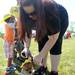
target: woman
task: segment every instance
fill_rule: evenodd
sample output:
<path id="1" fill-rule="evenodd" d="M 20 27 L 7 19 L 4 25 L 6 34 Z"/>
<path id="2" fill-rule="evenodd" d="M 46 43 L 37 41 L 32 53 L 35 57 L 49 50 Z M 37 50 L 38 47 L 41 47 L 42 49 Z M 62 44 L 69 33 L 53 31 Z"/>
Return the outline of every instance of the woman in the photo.
<path id="1" fill-rule="evenodd" d="M 29 46 L 29 42 L 31 38 L 31 30 L 35 28 L 36 32 L 36 36 L 35 39 L 37 40 L 39 48 L 39 53 L 38 55 L 34 57 L 34 62 L 37 62 L 35 63 L 40 64 L 44 66 L 44 69 L 46 69 L 46 63 L 48 52 L 49 51 L 50 51 L 51 63 L 51 70 L 50 75 L 58 75 L 58 67 L 60 59 L 61 53 L 62 39 L 65 32 L 68 26 L 68 14 L 65 8 L 62 6 L 56 3 L 55 1 L 51 0 L 22 0 L 18 3 L 20 3 L 20 12 L 19 27 L 20 37 L 23 41 L 24 39 L 26 43 L 26 47 L 28 50 Z"/>

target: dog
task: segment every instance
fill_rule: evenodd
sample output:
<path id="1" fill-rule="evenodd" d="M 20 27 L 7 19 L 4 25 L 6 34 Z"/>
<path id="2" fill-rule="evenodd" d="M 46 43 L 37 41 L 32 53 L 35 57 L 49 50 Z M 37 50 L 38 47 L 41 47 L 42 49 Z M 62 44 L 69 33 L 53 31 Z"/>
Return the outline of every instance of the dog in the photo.
<path id="1" fill-rule="evenodd" d="M 40 65 L 42 66 L 36 64 L 33 62 L 33 58 L 31 54 L 30 53 L 30 52 L 26 52 L 25 50 L 25 52 L 23 50 L 22 55 L 23 53 L 24 52 L 25 53 L 29 53 L 29 54 L 26 55 L 30 55 L 26 57 L 24 62 L 22 63 L 21 68 L 22 68 L 21 71 L 20 75 L 44 75 L 45 69 L 44 70 L 44 66 Z M 24 54 L 24 55 L 25 55 L 26 54 Z M 23 57 L 24 57 L 24 56 L 23 55 Z"/>
<path id="2" fill-rule="evenodd" d="M 43 67 L 39 68 L 41 67 L 33 62 L 33 57 L 29 49 L 28 51 L 25 47 L 24 49 L 23 43 L 19 41 L 20 42 L 16 41 L 18 42 L 15 42 L 15 46 L 13 52 L 14 50 L 14 61 L 13 61 L 16 66 L 15 66 L 17 71 L 21 74 L 19 75 L 44 75 L 42 73 Z M 21 47 L 20 48 L 20 46 L 21 46 Z"/>

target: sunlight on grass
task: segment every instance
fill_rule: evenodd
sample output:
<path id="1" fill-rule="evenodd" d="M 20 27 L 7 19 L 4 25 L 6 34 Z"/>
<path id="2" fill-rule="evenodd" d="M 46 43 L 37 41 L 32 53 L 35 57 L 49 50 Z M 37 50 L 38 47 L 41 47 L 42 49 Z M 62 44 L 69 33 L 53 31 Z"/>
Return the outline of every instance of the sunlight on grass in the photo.
<path id="1" fill-rule="evenodd" d="M 74 69 L 75 65 L 75 38 L 70 38 L 72 39 L 68 39 L 64 40 L 63 45 L 63 52 L 61 58 L 60 66 L 59 67 L 60 75 L 75 75 L 75 67 Z"/>

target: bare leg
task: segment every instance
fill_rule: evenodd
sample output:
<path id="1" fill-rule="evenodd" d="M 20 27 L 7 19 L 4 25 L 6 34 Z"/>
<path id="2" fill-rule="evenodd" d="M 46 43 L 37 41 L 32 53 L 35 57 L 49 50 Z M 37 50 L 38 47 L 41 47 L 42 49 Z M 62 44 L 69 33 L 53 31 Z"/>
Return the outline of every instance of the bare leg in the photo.
<path id="1" fill-rule="evenodd" d="M 51 57 L 51 71 L 59 72 L 58 71 L 58 67 L 60 59 L 60 55 L 50 55 Z"/>
<path id="2" fill-rule="evenodd" d="M 12 58 L 8 58 L 7 65 L 9 68 L 11 66 L 12 62 Z"/>

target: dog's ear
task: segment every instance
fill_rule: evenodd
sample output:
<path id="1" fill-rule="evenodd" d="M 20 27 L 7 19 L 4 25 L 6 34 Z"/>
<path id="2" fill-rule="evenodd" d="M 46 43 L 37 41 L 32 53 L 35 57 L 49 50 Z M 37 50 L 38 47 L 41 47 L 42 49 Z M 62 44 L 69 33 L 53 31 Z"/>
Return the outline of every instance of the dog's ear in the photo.
<path id="1" fill-rule="evenodd" d="M 26 64 L 28 63 L 32 63 L 32 60 L 30 56 L 28 59 L 24 59 L 26 60 L 22 63 L 21 68 Z"/>

